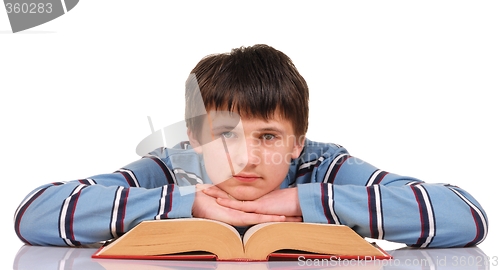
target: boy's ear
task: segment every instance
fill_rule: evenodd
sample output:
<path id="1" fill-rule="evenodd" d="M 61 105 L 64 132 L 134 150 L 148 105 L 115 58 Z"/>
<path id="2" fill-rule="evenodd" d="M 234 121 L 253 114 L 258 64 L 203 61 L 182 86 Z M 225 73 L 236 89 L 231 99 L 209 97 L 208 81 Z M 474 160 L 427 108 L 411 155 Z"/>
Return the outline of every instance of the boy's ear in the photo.
<path id="1" fill-rule="evenodd" d="M 294 147 L 292 151 L 292 158 L 294 159 L 299 157 L 304 147 L 305 141 L 305 136 L 300 136 L 295 140 L 295 144 Z"/>
<path id="2" fill-rule="evenodd" d="M 190 128 L 187 129 L 187 133 L 189 140 L 191 146 L 192 146 L 196 153 L 200 154 L 202 153 L 202 149 L 201 144 L 195 136 Z"/>

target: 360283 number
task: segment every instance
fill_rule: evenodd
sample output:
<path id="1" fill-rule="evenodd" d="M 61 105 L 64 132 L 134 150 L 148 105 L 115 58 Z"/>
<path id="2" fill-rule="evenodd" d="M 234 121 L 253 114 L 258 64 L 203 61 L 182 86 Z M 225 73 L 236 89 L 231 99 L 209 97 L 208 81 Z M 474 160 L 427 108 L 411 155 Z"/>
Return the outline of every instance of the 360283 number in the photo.
<path id="1" fill-rule="evenodd" d="M 452 264 L 450 264 L 454 267 L 469 267 L 478 266 L 476 267 L 485 266 L 499 266 L 498 257 L 496 256 L 491 257 L 487 256 L 453 256 L 452 259 Z"/>
<path id="2" fill-rule="evenodd" d="M 27 14 L 48 13 L 52 13 L 53 8 L 52 7 L 52 3 L 6 3 L 5 6 L 8 14 L 13 13 L 18 14 L 22 13 L 23 14 Z"/>

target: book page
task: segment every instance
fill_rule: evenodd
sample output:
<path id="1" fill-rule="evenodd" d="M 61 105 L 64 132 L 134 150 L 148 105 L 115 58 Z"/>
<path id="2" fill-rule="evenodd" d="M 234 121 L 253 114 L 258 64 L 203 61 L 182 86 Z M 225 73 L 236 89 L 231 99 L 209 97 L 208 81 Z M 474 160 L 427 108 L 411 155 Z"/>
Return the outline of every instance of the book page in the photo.
<path id="1" fill-rule="evenodd" d="M 324 224 L 296 222 L 272 222 L 260 224 L 250 228 L 244 236 L 244 247 L 247 257 L 257 260 L 265 260 L 272 253 L 276 251 L 285 249 L 311 253 L 315 253 L 321 255 L 334 255 L 348 258 L 359 256 L 363 257 L 367 256 L 383 258 L 388 257 L 383 252 L 369 243 L 354 231 L 350 228 L 344 225 Z"/>
<path id="2" fill-rule="evenodd" d="M 249 238 L 256 232 L 261 228 L 268 226 L 272 224 L 278 223 L 280 222 L 269 222 L 267 223 L 263 223 L 255 225 L 249 228 L 245 233 L 243 237 L 243 245 L 245 246 Z"/>
<path id="3" fill-rule="evenodd" d="M 210 221 L 211 222 L 217 223 L 227 228 L 233 232 L 237 237 L 241 239 L 241 236 L 237 230 L 232 226 L 226 223 L 214 220 L 207 219 L 195 218 L 190 218 L 186 220 L 190 220 L 194 219 L 195 221 L 198 220 Z"/>
<path id="4" fill-rule="evenodd" d="M 199 221 L 210 222 L 216 223 L 223 226 L 227 228 L 234 233 L 237 237 L 241 239 L 241 236 L 237 230 L 232 226 L 226 223 L 220 221 L 208 219 L 200 218 L 180 218 L 178 219 L 172 219 L 164 220 L 162 221 L 173 222 L 195 222 Z M 157 222 L 159 221 L 154 221 Z"/>
<path id="5" fill-rule="evenodd" d="M 175 219 L 157 220 L 152 222 L 200 222 L 198 221 L 211 222 L 216 223 L 225 227 L 232 231 L 234 234 L 238 236 L 238 238 L 242 238 L 241 237 L 238 231 L 232 226 L 226 223 L 220 221 L 208 219 L 200 218 L 177 218 L 179 219 Z M 148 221 L 146 222 L 150 222 L 152 221 Z"/>
<path id="6" fill-rule="evenodd" d="M 199 250 L 209 252 L 223 258 L 228 259 L 233 256 L 243 257 L 243 249 L 241 237 L 238 231 L 232 226 L 222 222 L 207 219 L 197 218 L 181 218 L 179 219 L 152 220 L 144 221 L 119 238 L 105 246 L 96 253 L 96 256 L 111 256 L 124 255 L 128 256 L 147 255 L 156 255 L 182 253 Z"/>

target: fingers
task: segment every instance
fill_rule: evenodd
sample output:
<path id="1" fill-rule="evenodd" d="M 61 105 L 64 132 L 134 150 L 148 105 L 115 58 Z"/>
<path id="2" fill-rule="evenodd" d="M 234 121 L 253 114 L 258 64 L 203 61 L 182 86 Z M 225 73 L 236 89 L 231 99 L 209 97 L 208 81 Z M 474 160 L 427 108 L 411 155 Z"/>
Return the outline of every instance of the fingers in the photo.
<path id="1" fill-rule="evenodd" d="M 205 187 L 201 184 L 198 188 L 203 191 L 196 194 L 195 201 L 193 204 L 192 213 L 194 217 L 204 218 L 217 220 L 236 226 L 247 226 L 267 222 L 279 222 L 287 220 L 285 216 L 250 213 L 231 208 L 226 207 L 218 203 L 215 198 L 205 194 L 205 190 L 211 190 L 211 187 Z M 237 200 L 227 199 L 224 200 L 236 201 Z M 217 192 L 218 188 L 215 188 L 215 193 Z"/>
<path id="2" fill-rule="evenodd" d="M 246 225 L 251 225 L 269 222 L 284 222 L 287 218 L 284 216 L 268 215 L 262 214 L 244 213 L 247 215 L 246 219 L 242 219 L 241 221 L 246 223 Z"/>
<path id="3" fill-rule="evenodd" d="M 229 199 L 217 198 L 216 200 L 218 204 L 222 206 L 236 211 L 245 212 L 244 215 L 240 215 L 241 222 L 246 225 L 251 225 L 259 223 L 268 222 L 303 222 L 302 216 L 293 216 L 277 215 L 272 213 L 268 213 L 264 211 L 258 211 L 259 207 L 259 203 L 255 201 L 238 201 L 233 199 Z"/>
<path id="4" fill-rule="evenodd" d="M 302 222 L 303 220 L 303 218 L 301 217 L 288 217 L 288 215 L 285 219 L 286 222 Z"/>
<path id="5" fill-rule="evenodd" d="M 240 213 L 232 213 L 226 217 L 228 218 L 225 222 L 232 225 L 237 226 L 247 226 L 252 225 L 269 222 L 284 222 L 287 218 L 284 216 L 272 215 L 260 214 L 239 212 L 237 209 L 233 211 L 237 211 Z"/>
<path id="6" fill-rule="evenodd" d="M 210 186 L 203 189 L 201 190 L 207 195 L 216 198 L 232 198 L 227 193 L 216 186 L 210 185 Z"/>
<path id="7" fill-rule="evenodd" d="M 302 217 L 291 217 L 275 215 L 260 214 L 250 213 L 241 213 L 241 212 L 236 215 L 232 214 L 226 217 L 229 219 L 223 221 L 229 224 L 236 226 L 247 226 L 252 225 L 269 222 L 303 222 Z"/>
<path id="8" fill-rule="evenodd" d="M 302 222 L 301 213 L 297 213 L 279 204 L 269 196 L 267 198 L 253 201 L 240 201 L 230 197 L 227 193 L 216 186 L 210 185 L 197 185 L 197 190 L 202 191 L 196 199 L 200 200 L 195 203 L 196 209 L 193 205 L 193 214 L 194 216 L 217 220 L 236 226 L 246 226 L 269 222 Z M 281 193 L 276 195 L 282 195 Z"/>
<path id="9" fill-rule="evenodd" d="M 202 191 L 206 189 L 210 189 L 209 188 L 214 186 L 210 184 L 209 184 L 196 184 L 195 187 L 196 187 L 196 191 Z"/>
<path id="10" fill-rule="evenodd" d="M 233 199 L 227 199 L 219 197 L 218 199 L 217 197 L 217 203 L 225 207 L 226 207 L 238 210 L 245 212 L 250 212 L 255 213 L 253 212 L 258 212 L 260 213 L 257 208 L 259 204 L 253 201 L 240 201 Z M 260 214 L 264 214 L 266 213 L 262 213 Z"/>

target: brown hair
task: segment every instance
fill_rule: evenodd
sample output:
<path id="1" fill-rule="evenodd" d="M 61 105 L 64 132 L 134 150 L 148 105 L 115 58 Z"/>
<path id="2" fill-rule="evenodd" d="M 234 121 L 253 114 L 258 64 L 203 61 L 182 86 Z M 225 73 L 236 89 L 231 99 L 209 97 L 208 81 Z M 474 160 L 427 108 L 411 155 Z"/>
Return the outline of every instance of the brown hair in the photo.
<path id="1" fill-rule="evenodd" d="M 282 52 L 267 45 L 258 44 L 253 46 L 236 48 L 229 53 L 209 55 L 201 60 L 192 71 L 186 83 L 186 105 L 185 116 L 187 125 L 193 132 L 195 136 L 199 135 L 200 121 L 204 118 L 194 116 L 202 116 L 205 108 L 209 110 L 227 110 L 246 117 L 268 119 L 276 112 L 293 124 L 295 136 L 304 136 L 308 127 L 308 106 L 309 96 L 308 87 L 305 80 L 299 73 L 289 57 Z"/>

